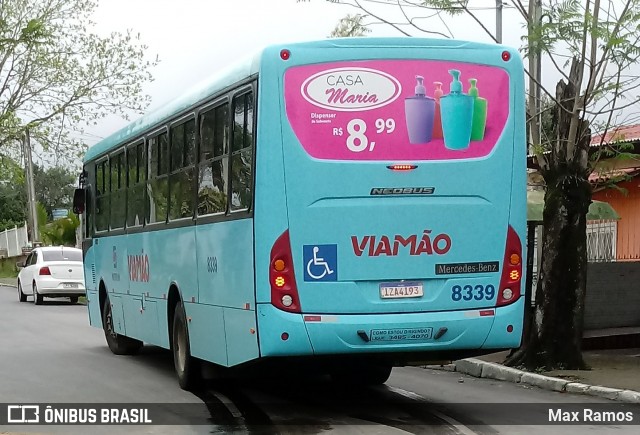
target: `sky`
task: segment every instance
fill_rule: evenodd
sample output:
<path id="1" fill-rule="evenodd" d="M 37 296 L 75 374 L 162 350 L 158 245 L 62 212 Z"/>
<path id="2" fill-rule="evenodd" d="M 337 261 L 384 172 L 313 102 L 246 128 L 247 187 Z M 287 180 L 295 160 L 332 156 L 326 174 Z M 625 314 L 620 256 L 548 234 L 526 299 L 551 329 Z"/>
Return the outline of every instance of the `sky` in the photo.
<path id="1" fill-rule="evenodd" d="M 150 60 L 159 57 L 161 63 L 152 70 L 155 80 L 143 88 L 152 98 L 149 111 L 159 107 L 225 65 L 241 58 L 265 45 L 326 38 L 342 17 L 349 13 L 353 14 L 359 11 L 347 5 L 335 4 L 322 0 L 299 3 L 294 0 L 183 0 L 179 2 L 164 0 L 102 0 L 93 18 L 96 23 L 94 31 L 102 35 L 130 29 L 141 34 L 142 41 L 149 47 L 147 52 Z M 469 17 L 441 14 L 455 38 L 485 42 L 493 42 Z M 126 125 L 127 121 L 111 116 L 88 130 L 83 137 L 90 146 Z M 518 13 L 513 9 L 504 9 L 503 43 L 519 48 L 522 28 Z M 477 15 L 491 30 L 495 30 L 495 0 L 471 0 L 472 8 L 492 8 L 476 10 Z M 365 2 L 374 14 L 397 21 L 404 20 L 398 7 Z M 426 29 L 447 33 L 447 29 L 440 19 L 436 16 L 415 21 L 418 25 Z M 401 33 L 389 26 L 376 24 L 368 36 L 401 36 Z M 408 27 L 404 29 L 415 36 L 430 36 Z M 409 7 L 407 13 L 413 17 L 418 9 Z M 134 114 L 132 120 L 139 116 Z"/>

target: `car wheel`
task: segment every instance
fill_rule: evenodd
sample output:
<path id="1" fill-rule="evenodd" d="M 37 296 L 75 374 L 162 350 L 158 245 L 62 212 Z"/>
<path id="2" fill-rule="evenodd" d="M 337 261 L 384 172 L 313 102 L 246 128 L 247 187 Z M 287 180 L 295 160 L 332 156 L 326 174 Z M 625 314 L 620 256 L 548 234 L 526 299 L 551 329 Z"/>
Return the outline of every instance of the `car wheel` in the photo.
<path id="1" fill-rule="evenodd" d="M 18 283 L 17 289 L 18 293 L 19 301 L 22 302 L 26 302 L 27 300 L 27 296 L 23 293 L 22 289 L 21 284 L 19 281 Z"/>
<path id="2" fill-rule="evenodd" d="M 69 297 L 71 304 L 77 304 L 79 298 L 77 297 L 79 296 L 72 296 L 70 297 Z"/>
<path id="3" fill-rule="evenodd" d="M 182 302 L 178 302 L 175 308 L 172 331 L 171 348 L 173 354 L 174 364 L 180 387 L 185 390 L 193 390 L 199 381 L 200 369 L 199 360 L 191 356 L 188 329 L 184 307 Z"/>
<path id="4" fill-rule="evenodd" d="M 116 332 L 114 326 L 113 315 L 108 296 L 105 300 L 102 314 L 103 328 L 109 349 L 116 355 L 131 355 L 137 353 L 142 348 L 143 344 L 141 341 L 127 337 Z"/>
<path id="5" fill-rule="evenodd" d="M 37 305 L 42 305 L 43 303 L 43 297 L 42 295 L 38 293 L 36 284 L 34 281 L 33 286 L 33 292 L 34 304 Z"/>

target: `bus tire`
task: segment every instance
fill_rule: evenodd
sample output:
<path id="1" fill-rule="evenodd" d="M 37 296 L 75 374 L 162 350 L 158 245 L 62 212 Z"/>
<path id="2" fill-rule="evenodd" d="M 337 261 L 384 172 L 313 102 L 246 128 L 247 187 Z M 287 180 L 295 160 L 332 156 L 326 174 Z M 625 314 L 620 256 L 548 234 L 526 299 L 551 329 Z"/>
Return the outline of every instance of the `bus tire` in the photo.
<path id="1" fill-rule="evenodd" d="M 115 355 L 132 355 L 136 353 L 141 349 L 143 345 L 142 341 L 138 340 L 116 333 L 114 328 L 112 311 L 108 296 L 106 296 L 102 312 L 102 320 L 105 337 L 109 348 Z"/>
<path id="2" fill-rule="evenodd" d="M 339 384 L 358 385 L 380 385 L 385 383 L 390 376 L 393 367 L 389 364 L 355 364 L 353 365 L 347 365 L 343 367 L 335 368 L 331 371 L 331 377 L 334 382 Z"/>
<path id="3" fill-rule="evenodd" d="M 199 380 L 200 368 L 198 360 L 191 356 L 187 320 L 183 304 L 180 300 L 175 307 L 173 322 L 172 326 L 171 347 L 174 362 L 174 366 L 180 387 L 185 390 L 190 391 L 194 390 Z"/>

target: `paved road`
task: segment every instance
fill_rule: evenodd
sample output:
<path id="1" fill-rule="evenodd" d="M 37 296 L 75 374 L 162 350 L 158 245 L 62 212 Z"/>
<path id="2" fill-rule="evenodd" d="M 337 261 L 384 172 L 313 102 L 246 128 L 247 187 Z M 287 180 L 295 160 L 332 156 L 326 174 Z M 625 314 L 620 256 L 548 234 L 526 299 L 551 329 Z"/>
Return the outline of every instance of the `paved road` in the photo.
<path id="1" fill-rule="evenodd" d="M 140 355 L 133 357 L 113 356 L 106 346 L 102 331 L 88 326 L 86 306 L 69 304 L 66 300 L 48 301 L 42 306 L 18 302 L 14 288 L 0 287 L 0 403 L 157 403 L 180 426 L 22 426 L 0 427 L 0 432 L 41 433 L 257 433 L 298 433 L 311 434 L 329 432 L 355 434 L 475 434 L 518 433 L 581 434 L 587 431 L 594 433 L 637 433 L 638 426 L 533 426 L 524 424 L 545 420 L 550 407 L 567 409 L 573 404 L 588 408 L 602 402 L 593 398 L 550 392 L 509 383 L 467 377 L 452 373 L 411 368 L 396 368 L 386 386 L 367 388 L 348 388 L 336 386 L 323 378 L 301 379 L 293 371 L 281 370 L 263 382 L 240 381 L 211 383 L 196 395 L 180 390 L 174 377 L 171 356 L 167 351 L 154 347 L 145 347 Z M 490 406 L 486 403 L 503 403 Z"/>

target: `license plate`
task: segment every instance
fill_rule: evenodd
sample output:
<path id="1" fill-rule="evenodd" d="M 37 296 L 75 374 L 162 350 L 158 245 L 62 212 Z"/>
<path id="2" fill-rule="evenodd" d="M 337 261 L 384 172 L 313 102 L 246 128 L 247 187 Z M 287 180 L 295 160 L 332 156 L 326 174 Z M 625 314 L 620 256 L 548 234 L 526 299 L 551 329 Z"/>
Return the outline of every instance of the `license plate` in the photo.
<path id="1" fill-rule="evenodd" d="M 395 283 L 380 283 L 380 295 L 382 299 L 403 298 L 410 298 L 421 297 L 424 295 L 423 290 L 423 284 L 420 282 L 399 282 Z"/>
<path id="2" fill-rule="evenodd" d="M 370 337 L 371 341 L 388 341 L 411 340 L 431 340 L 433 333 L 433 328 L 430 327 L 426 328 L 417 328 L 395 329 L 375 329 L 370 331 Z"/>
<path id="3" fill-rule="evenodd" d="M 76 283 L 63 283 L 63 288 L 78 288 L 78 284 Z"/>

